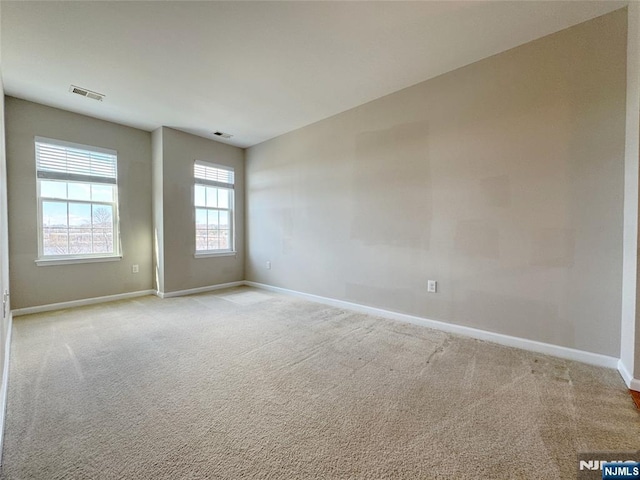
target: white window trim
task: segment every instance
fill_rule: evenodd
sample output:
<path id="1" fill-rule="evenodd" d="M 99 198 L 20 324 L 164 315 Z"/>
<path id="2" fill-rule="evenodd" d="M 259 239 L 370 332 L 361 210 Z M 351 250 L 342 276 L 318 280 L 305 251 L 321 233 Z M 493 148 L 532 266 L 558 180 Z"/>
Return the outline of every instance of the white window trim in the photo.
<path id="1" fill-rule="evenodd" d="M 195 259 L 196 258 L 219 257 L 233 257 L 237 256 L 237 251 L 232 250 L 228 251 L 200 251 L 194 254 Z"/>
<path id="2" fill-rule="evenodd" d="M 237 256 L 236 243 L 235 226 L 236 222 L 235 195 L 235 169 L 230 166 L 195 160 L 193 164 L 208 167 L 225 170 L 231 172 L 233 176 L 233 183 L 224 183 L 198 178 L 192 173 L 194 182 L 192 192 L 192 209 L 194 225 L 194 234 L 196 230 L 195 217 L 196 208 L 226 210 L 230 213 L 229 218 L 230 220 L 229 233 L 231 241 L 231 249 L 201 250 L 197 250 L 197 245 L 194 243 L 194 258 L 204 258 L 233 256 Z M 213 207 L 197 207 L 195 204 L 195 185 L 208 186 L 230 190 L 229 209 L 220 209 Z"/>
<path id="3" fill-rule="evenodd" d="M 35 260 L 36 265 L 41 266 L 53 266 L 70 264 L 91 263 L 109 262 L 122 260 L 122 255 L 111 255 L 112 256 L 78 257 L 71 256 L 67 257 L 54 257 L 40 258 Z"/>
<path id="4" fill-rule="evenodd" d="M 122 259 L 122 248 L 120 234 L 119 203 L 119 191 L 116 173 L 115 183 L 90 181 L 86 183 L 103 183 L 107 185 L 115 185 L 117 198 L 114 202 L 91 201 L 60 199 L 62 201 L 78 203 L 103 204 L 112 206 L 114 219 L 114 249 L 113 253 L 55 255 L 44 255 L 43 220 L 42 204 L 44 200 L 40 191 L 41 185 L 36 162 L 37 206 L 38 256 L 35 262 L 37 266 L 54 266 L 58 265 L 118 261 Z M 46 143 L 58 146 L 79 149 L 112 155 L 116 156 L 116 171 L 117 173 L 117 151 L 112 149 L 70 142 L 44 137 L 36 136 L 33 143 Z"/>

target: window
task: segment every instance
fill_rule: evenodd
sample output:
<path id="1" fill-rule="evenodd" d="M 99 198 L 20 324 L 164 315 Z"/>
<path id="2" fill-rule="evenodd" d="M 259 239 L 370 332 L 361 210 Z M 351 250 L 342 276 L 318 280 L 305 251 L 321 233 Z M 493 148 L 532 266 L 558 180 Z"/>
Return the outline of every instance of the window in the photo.
<path id="1" fill-rule="evenodd" d="M 117 151 L 74 144 L 57 140 L 35 137 L 39 226 L 39 260 L 63 260 L 114 257 L 119 256 L 119 245 L 117 175 Z"/>
<path id="2" fill-rule="evenodd" d="M 208 254 L 229 253 L 234 251 L 233 215 L 234 193 L 234 171 L 231 167 L 222 166 L 196 161 L 194 165 L 194 181 L 195 235 L 196 254 Z"/>

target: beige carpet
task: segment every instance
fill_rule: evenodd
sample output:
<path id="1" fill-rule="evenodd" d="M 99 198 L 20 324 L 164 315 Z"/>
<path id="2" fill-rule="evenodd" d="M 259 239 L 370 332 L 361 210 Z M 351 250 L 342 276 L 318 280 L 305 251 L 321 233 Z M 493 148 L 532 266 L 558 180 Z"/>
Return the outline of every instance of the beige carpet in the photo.
<path id="1" fill-rule="evenodd" d="M 161 301 L 155 296 L 15 319 L 2 479 L 192 479 L 215 478 L 313 479 L 524 478 L 565 479 L 576 477 L 576 455 L 578 451 L 639 449 L 640 445 L 640 417 L 617 372 L 534 354 L 256 290 L 244 288 Z"/>

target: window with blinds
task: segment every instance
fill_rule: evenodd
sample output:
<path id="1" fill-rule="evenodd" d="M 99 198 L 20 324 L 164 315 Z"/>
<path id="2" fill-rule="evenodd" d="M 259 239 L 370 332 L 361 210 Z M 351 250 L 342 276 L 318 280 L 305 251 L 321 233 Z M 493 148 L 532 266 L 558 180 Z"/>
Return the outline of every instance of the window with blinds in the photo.
<path id="1" fill-rule="evenodd" d="M 88 150 L 84 148 L 75 147 L 65 142 L 50 143 L 53 141 L 37 138 L 36 143 L 36 162 L 38 178 L 43 178 L 63 180 L 90 181 L 115 184 L 117 179 L 117 152 L 107 150 Z"/>
<path id="2" fill-rule="evenodd" d="M 120 244 L 118 218 L 117 168 L 117 151 L 75 144 L 58 140 L 36 137 L 35 148 L 38 197 L 39 235 L 39 260 L 61 260 L 108 257 L 118 256 Z"/>
<path id="3" fill-rule="evenodd" d="M 197 161 L 194 164 L 194 176 L 197 182 L 214 186 L 220 186 L 226 188 L 234 188 L 234 170 L 229 168 Z"/>
<path id="4" fill-rule="evenodd" d="M 229 253 L 234 251 L 234 237 L 233 218 L 234 190 L 235 182 L 233 169 L 229 167 L 197 161 L 194 164 L 194 199 L 195 221 L 195 254 L 210 254 Z"/>

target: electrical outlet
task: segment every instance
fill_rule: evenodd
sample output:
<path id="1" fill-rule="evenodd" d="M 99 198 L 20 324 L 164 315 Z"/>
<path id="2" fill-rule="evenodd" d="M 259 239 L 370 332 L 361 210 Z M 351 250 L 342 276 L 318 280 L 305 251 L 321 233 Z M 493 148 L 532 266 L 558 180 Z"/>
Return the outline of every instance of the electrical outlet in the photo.
<path id="1" fill-rule="evenodd" d="M 137 264 L 133 264 L 131 268 L 132 274 L 139 273 L 139 265 Z"/>
<path id="2" fill-rule="evenodd" d="M 268 261 L 266 263 L 266 269 L 270 270 L 271 268 L 271 263 L 272 262 Z"/>
<path id="3" fill-rule="evenodd" d="M 437 291 L 437 281 L 433 280 L 428 280 L 427 285 L 427 292 L 430 293 L 436 293 Z"/>

